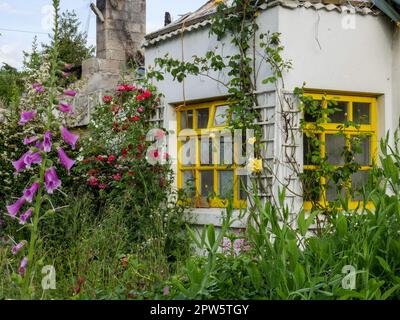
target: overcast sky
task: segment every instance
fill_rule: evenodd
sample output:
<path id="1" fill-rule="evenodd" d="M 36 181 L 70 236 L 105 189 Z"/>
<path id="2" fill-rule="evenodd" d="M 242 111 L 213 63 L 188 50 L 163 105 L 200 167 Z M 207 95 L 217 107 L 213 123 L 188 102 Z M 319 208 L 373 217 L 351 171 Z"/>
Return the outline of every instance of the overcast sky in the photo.
<path id="1" fill-rule="evenodd" d="M 0 0 L 0 64 L 7 63 L 15 67 L 20 68 L 22 64 L 22 50 L 30 51 L 31 44 L 36 33 L 39 43 L 46 42 L 49 40 L 48 33 L 51 28 L 51 0 Z M 163 26 L 165 10 L 170 12 L 174 21 L 181 14 L 194 11 L 207 1 L 205 0 L 147 0 L 147 32 L 153 31 Z M 95 39 L 96 19 L 89 7 L 90 3 L 96 0 L 61 0 L 61 10 L 75 10 L 77 13 L 81 22 L 81 30 L 88 32 L 88 42 L 95 45 Z"/>

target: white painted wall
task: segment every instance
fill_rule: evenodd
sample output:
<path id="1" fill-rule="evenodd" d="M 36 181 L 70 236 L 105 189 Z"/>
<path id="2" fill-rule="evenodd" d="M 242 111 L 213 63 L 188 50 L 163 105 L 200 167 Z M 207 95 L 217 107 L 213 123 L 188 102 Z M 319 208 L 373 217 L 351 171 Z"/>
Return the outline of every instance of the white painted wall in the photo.
<path id="1" fill-rule="evenodd" d="M 336 11 L 319 10 L 302 8 L 292 9 L 280 7 L 274 7 L 259 14 L 260 32 L 280 32 L 282 42 L 285 47 L 284 56 L 293 61 L 293 69 L 284 76 L 285 90 L 290 91 L 306 82 L 307 88 L 378 94 L 378 118 L 379 136 L 382 137 L 388 130 L 393 131 L 397 126 L 400 113 L 400 93 L 398 89 L 400 82 L 400 32 L 393 33 L 393 25 L 382 15 L 378 16 L 355 14 L 355 29 L 344 29 L 342 23 L 344 14 Z M 183 36 L 163 41 L 154 46 L 146 48 L 146 64 L 151 65 L 155 57 L 163 57 L 167 52 L 174 58 L 182 59 L 182 50 L 185 60 L 189 60 L 194 55 L 202 56 L 219 45 L 218 52 L 225 55 L 232 53 L 232 46 L 228 43 L 218 43 L 215 37 L 209 38 L 209 29 L 203 29 L 188 33 Z M 184 83 L 186 101 L 219 97 L 227 93 L 223 86 L 205 77 L 188 77 Z M 165 80 L 157 83 L 159 90 L 165 94 L 164 102 L 166 106 L 165 119 L 166 128 L 176 133 L 176 114 L 172 104 L 184 101 L 183 85 L 167 76 Z M 261 66 L 258 81 L 258 90 L 270 90 L 260 82 L 271 73 L 267 66 Z M 169 143 L 171 155 L 177 155 L 176 134 L 170 134 Z M 275 157 L 280 158 L 282 143 L 276 136 L 274 146 Z M 298 161 L 302 165 L 302 138 L 299 134 L 299 143 Z M 227 81 L 224 72 L 212 75 L 222 81 Z M 285 170 L 279 170 L 280 180 L 285 174 Z M 294 199 L 295 210 L 301 204 Z M 275 128 L 275 135 L 279 132 L 279 128 Z"/>
<path id="2" fill-rule="evenodd" d="M 285 89 L 291 90 L 305 81 L 308 88 L 380 94 L 385 98 L 380 100 L 379 112 L 380 136 L 393 126 L 393 117 L 398 118 L 398 113 L 394 112 L 392 90 L 394 78 L 392 74 L 393 47 L 393 30 L 392 25 L 383 15 L 377 16 L 355 14 L 355 29 L 343 29 L 342 22 L 345 14 L 336 11 L 316 10 L 301 8 L 291 9 L 279 8 L 279 30 L 282 34 L 282 40 L 285 47 L 284 55 L 293 60 L 293 70 L 284 77 L 288 88 Z M 316 39 L 320 42 L 320 47 Z"/>

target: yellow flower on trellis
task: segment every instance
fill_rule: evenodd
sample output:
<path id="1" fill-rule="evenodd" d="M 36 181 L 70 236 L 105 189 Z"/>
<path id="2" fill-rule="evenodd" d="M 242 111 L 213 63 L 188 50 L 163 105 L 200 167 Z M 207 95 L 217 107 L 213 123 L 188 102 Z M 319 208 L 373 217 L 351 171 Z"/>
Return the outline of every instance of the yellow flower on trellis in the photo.
<path id="1" fill-rule="evenodd" d="M 249 137 L 248 142 L 249 144 L 254 145 L 256 141 L 256 138 L 254 137 L 250 138 Z"/>
<path id="2" fill-rule="evenodd" d="M 251 172 L 254 173 L 258 173 L 262 171 L 263 167 L 263 163 L 262 159 L 258 159 L 250 158 L 249 161 L 248 166 Z"/>

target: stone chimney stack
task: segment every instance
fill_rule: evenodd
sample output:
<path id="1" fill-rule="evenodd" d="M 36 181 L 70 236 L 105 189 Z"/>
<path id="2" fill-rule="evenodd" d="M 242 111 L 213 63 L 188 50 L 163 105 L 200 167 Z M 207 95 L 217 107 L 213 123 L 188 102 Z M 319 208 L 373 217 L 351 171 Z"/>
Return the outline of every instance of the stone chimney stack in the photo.
<path id="1" fill-rule="evenodd" d="M 141 52 L 141 47 L 146 31 L 146 0 L 97 0 L 96 6 L 102 14 L 104 18 L 104 23 L 97 17 L 97 58 L 109 60 L 115 60 L 123 62 L 138 58 L 138 53 Z"/>
<path id="2" fill-rule="evenodd" d="M 77 98 L 75 103 L 76 111 L 81 115 L 75 126 L 87 124 L 90 118 L 90 110 L 100 102 L 103 94 L 109 91 L 113 91 L 120 80 L 122 72 L 126 71 L 127 64 L 133 62 L 137 66 L 144 66 L 144 55 L 141 47 L 146 31 L 146 0 L 97 0 L 96 4 L 92 3 L 91 8 L 97 17 L 97 50 L 96 57 L 85 60 L 82 65 L 82 76 L 86 81 L 86 85 Z"/>

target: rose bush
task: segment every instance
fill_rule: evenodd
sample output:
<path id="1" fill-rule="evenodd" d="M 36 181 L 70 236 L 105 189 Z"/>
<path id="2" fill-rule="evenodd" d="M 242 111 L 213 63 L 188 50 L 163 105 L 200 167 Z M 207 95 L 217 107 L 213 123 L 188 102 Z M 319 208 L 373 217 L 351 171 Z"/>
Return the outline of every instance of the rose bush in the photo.
<path id="1" fill-rule="evenodd" d="M 152 264 L 162 269 L 168 268 L 167 261 L 176 260 L 179 255 L 188 251 L 187 240 L 183 219 L 185 208 L 177 205 L 175 193 L 172 187 L 172 173 L 165 144 L 167 132 L 159 128 L 155 128 L 150 121 L 159 105 L 161 96 L 147 79 L 143 79 L 134 84 L 120 84 L 113 93 L 104 96 L 103 101 L 93 112 L 86 137 L 82 142 L 83 148 L 82 154 L 83 159 L 78 168 L 81 177 L 91 191 L 98 198 L 98 208 L 113 205 L 125 214 L 125 222 L 131 231 L 129 235 L 131 243 L 142 254 L 151 256 L 150 259 L 163 260 Z"/>

